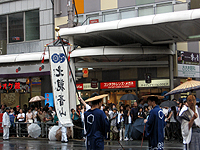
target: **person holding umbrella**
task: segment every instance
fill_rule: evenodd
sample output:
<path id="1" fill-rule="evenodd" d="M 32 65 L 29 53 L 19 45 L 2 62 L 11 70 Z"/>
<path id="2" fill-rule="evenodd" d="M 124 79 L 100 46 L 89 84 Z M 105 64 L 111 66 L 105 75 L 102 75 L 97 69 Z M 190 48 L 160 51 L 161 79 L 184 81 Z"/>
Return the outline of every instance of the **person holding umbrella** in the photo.
<path id="1" fill-rule="evenodd" d="M 143 122 L 146 123 L 146 135 L 149 139 L 149 149 L 163 150 L 164 144 L 164 128 L 166 123 L 165 122 L 165 116 L 162 110 L 158 105 L 159 102 L 158 97 L 154 96 L 151 96 L 147 98 L 148 102 L 149 105 L 153 107 L 153 108 L 150 112 L 148 119 Z"/>
<path id="2" fill-rule="evenodd" d="M 199 113 L 200 115 L 200 109 L 196 107 L 196 99 L 194 95 L 189 95 L 187 98 L 188 109 L 182 113 L 181 117 L 180 115 L 181 121 L 181 125 L 183 140 L 185 144 L 185 149 L 196 150 L 200 150 L 200 118 Z"/>

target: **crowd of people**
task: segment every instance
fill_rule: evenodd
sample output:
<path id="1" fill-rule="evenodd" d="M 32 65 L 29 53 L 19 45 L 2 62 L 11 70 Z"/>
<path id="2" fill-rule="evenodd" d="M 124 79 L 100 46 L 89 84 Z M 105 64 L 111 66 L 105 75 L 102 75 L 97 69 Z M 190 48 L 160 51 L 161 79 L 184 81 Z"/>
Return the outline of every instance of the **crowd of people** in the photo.
<path id="1" fill-rule="evenodd" d="M 26 104 L 25 104 L 22 109 L 18 104 L 16 107 L 8 107 L 5 105 L 1 105 L 0 112 L 0 113 L 4 113 L 9 108 L 8 114 L 9 116 L 10 121 L 9 130 L 10 136 L 15 137 L 22 137 L 29 136 L 27 132 L 28 126 L 32 123 L 36 123 L 41 126 L 42 130 L 42 132 L 41 137 L 45 137 L 46 129 L 44 124 L 46 124 L 48 127 L 53 125 L 58 124 L 58 119 L 57 115 L 52 106 L 49 107 L 49 104 L 46 104 L 45 107 L 42 107 L 32 106 L 28 108 Z"/>
<path id="2" fill-rule="evenodd" d="M 173 99 L 175 105 L 171 107 L 165 106 L 160 108 L 158 99 L 156 102 L 155 97 L 149 101 L 145 103 L 144 100 L 134 101 L 133 105 L 128 105 L 120 104 L 122 105 L 109 104 L 106 106 L 102 104 L 100 108 L 109 122 L 109 130 L 106 130 L 105 138 L 108 140 L 119 140 L 130 141 L 134 140 L 133 135 L 133 123 L 138 119 L 143 119 L 146 124 L 146 129 L 147 135 L 151 125 L 147 126 L 152 118 L 152 115 L 148 115 L 153 113 L 152 109 L 158 113 L 155 118 L 160 118 L 160 123 L 165 131 L 163 137 L 166 140 L 172 140 L 176 139 L 183 143 L 187 143 L 184 137 L 187 137 L 189 132 L 183 128 L 181 129 L 185 120 L 187 126 L 189 120 L 189 129 L 191 128 L 197 130 L 197 126 L 193 127 L 195 123 L 200 125 L 200 120 L 198 116 L 198 112 L 200 109 L 197 110 L 192 113 L 193 105 L 194 105 L 198 108 L 200 104 L 196 103 L 196 99 L 194 96 L 192 99 L 189 97 L 184 101 L 180 101 Z M 41 123 L 46 123 L 47 126 L 51 126 L 59 123 L 57 115 L 53 107 L 49 106 L 49 104 L 46 104 L 45 107 L 33 107 L 27 108 L 27 105 L 24 105 L 22 109 L 19 105 L 13 108 L 9 108 L 1 104 L 0 113 L 4 113 L 3 120 L 9 116 L 10 124 L 3 121 L 2 125 L 6 133 L 9 128 L 10 132 L 10 135 L 20 137 L 18 136 L 29 136 L 25 130 L 21 130 L 21 135 L 19 133 L 19 128 L 18 123 L 25 123 L 21 124 L 21 128 L 27 129 L 30 124 L 34 122 L 40 124 L 41 128 L 44 128 Z M 80 98 L 81 105 L 77 105 L 76 109 L 71 109 L 71 118 L 73 122 L 74 126 L 74 133 L 73 137 L 76 139 L 84 139 L 88 134 L 86 130 L 86 124 L 85 115 L 92 110 L 91 109 L 92 103 L 85 104 L 85 101 Z M 42 137 L 45 135 L 44 130 L 40 137 Z M 194 116 L 188 120 L 188 117 L 192 115 Z M 151 104 L 153 100 L 157 103 Z M 7 139 L 7 135 L 5 133 L 5 139 Z M 143 138 L 141 133 L 140 139 Z M 188 132 L 185 136 L 184 132 Z M 159 112 L 162 108 L 162 113 Z M 165 119 L 163 124 L 162 119 Z M 188 110 L 191 108 L 190 113 Z M 100 100 L 98 104 L 100 104 Z"/>
<path id="3" fill-rule="evenodd" d="M 103 103 L 100 109 L 104 112 L 108 119 L 110 123 L 110 131 L 111 132 L 107 133 L 106 139 L 111 140 L 117 140 L 119 139 L 120 141 L 125 140 L 123 141 L 133 140 L 133 138 L 132 134 L 134 134 L 132 131 L 132 126 L 136 119 L 141 118 L 146 119 L 148 116 L 152 107 L 150 106 L 146 103 L 145 104 L 143 99 L 139 101 L 135 101 L 133 105 L 126 105 L 122 104 L 120 105 L 110 104 L 106 106 Z M 165 139 L 168 140 L 172 140 L 177 139 L 180 141 L 182 141 L 181 131 L 181 127 L 180 122 L 176 119 L 179 115 L 181 109 L 187 105 L 187 102 L 185 101 L 182 103 L 174 99 L 174 100 L 177 104 L 177 106 L 169 107 L 163 107 L 162 109 L 165 115 L 165 120 L 166 124 L 165 131 Z M 77 105 L 76 111 L 75 109 L 71 109 L 71 119 L 72 119 L 75 126 L 74 129 L 74 138 L 80 139 L 85 138 L 84 131 L 84 116 L 83 116 L 86 109 L 85 105 Z"/>

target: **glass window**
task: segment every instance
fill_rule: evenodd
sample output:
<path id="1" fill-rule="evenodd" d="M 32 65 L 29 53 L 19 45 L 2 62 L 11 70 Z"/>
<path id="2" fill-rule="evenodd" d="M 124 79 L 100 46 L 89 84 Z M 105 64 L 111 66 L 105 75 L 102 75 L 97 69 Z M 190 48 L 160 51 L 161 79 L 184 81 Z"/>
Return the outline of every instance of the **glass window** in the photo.
<path id="1" fill-rule="evenodd" d="M 103 21 L 106 22 L 111 21 L 118 20 L 118 13 L 116 12 L 105 12 L 107 13 L 103 13 Z"/>
<path id="2" fill-rule="evenodd" d="M 157 5 L 156 8 L 156 14 L 165 13 L 169 12 L 173 12 L 173 5 L 171 4 L 166 4 L 164 5 Z"/>
<path id="3" fill-rule="evenodd" d="M 130 18 L 137 17 L 137 11 L 133 10 L 124 10 L 126 11 L 122 10 L 121 13 L 121 19 L 125 19 Z"/>
<path id="4" fill-rule="evenodd" d="M 136 0 L 136 5 L 141 5 L 153 3 L 156 1 L 154 0 Z"/>
<path id="5" fill-rule="evenodd" d="M 99 15 L 97 14 L 95 15 L 93 15 L 87 16 L 88 20 L 87 19 L 87 24 L 90 24 L 99 23 Z M 89 18 L 88 19 L 88 17 L 89 17 Z"/>
<path id="6" fill-rule="evenodd" d="M 23 24 L 23 13 L 21 12 L 22 13 L 17 13 L 9 15 L 9 42 L 15 42 L 24 41 L 24 37 Z"/>
<path id="7" fill-rule="evenodd" d="M 84 18 L 82 14 L 82 16 L 78 15 L 78 27 L 80 24 L 81 26 L 84 20 L 82 19 Z M 75 24 L 77 21 L 77 17 L 75 15 L 74 20 Z"/>
<path id="8" fill-rule="evenodd" d="M 31 11 L 25 12 L 25 29 L 26 41 L 32 40 L 36 40 L 40 38 L 40 34 L 39 21 L 39 10 L 35 10 Z"/>
<path id="9" fill-rule="evenodd" d="M 143 16 L 152 15 L 154 14 L 154 8 L 152 7 L 143 7 L 139 8 L 138 12 L 139 10 L 139 16 Z"/>
<path id="10" fill-rule="evenodd" d="M 0 40 L 7 40 L 7 16 L 0 16 Z"/>

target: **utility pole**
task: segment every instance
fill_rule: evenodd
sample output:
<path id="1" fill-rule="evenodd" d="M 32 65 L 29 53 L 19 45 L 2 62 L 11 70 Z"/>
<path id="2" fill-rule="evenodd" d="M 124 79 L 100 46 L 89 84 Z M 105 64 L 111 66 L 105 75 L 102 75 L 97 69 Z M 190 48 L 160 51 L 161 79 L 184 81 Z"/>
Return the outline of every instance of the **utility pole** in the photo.
<path id="1" fill-rule="evenodd" d="M 74 17 L 74 13 L 73 4 L 73 0 L 67 0 L 67 4 L 68 8 L 67 6 L 68 10 L 68 28 L 72 28 L 73 27 Z"/>

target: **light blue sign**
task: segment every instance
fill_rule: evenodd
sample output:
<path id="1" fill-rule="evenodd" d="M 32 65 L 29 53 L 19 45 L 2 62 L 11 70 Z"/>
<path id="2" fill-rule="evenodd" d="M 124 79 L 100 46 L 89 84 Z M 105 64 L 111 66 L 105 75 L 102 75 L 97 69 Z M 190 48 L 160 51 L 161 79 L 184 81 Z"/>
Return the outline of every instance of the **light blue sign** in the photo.
<path id="1" fill-rule="evenodd" d="M 53 93 L 45 93 L 45 106 L 48 102 L 49 104 L 49 108 L 50 106 L 54 107 L 54 104 Z"/>

